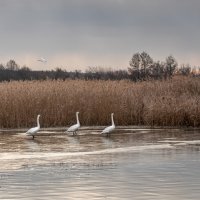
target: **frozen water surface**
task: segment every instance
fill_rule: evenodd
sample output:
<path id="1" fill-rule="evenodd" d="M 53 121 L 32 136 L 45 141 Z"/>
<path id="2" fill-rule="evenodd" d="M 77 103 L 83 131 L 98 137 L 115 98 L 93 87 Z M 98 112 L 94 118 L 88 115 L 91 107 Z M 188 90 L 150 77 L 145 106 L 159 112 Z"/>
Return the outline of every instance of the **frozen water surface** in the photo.
<path id="1" fill-rule="evenodd" d="M 45 200 L 58 199 L 111 199 L 166 200 L 177 200 L 200 199 L 200 130 L 158 129 L 150 129 L 140 128 L 134 129 L 130 127 L 121 127 L 108 137 L 100 135 L 100 127 L 89 127 L 80 129 L 79 135 L 74 137 L 66 134 L 61 130 L 42 130 L 34 140 L 27 136 L 23 132 L 9 131 L 1 131 L 0 136 L 0 199 L 41 199 Z"/>

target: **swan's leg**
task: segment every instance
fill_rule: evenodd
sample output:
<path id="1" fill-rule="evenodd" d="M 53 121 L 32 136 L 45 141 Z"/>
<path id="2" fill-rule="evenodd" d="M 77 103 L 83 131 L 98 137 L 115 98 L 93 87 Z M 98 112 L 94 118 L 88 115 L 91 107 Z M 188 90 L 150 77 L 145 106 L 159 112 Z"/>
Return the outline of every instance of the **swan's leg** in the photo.
<path id="1" fill-rule="evenodd" d="M 33 138 L 34 140 L 34 135 L 32 136 Z"/>

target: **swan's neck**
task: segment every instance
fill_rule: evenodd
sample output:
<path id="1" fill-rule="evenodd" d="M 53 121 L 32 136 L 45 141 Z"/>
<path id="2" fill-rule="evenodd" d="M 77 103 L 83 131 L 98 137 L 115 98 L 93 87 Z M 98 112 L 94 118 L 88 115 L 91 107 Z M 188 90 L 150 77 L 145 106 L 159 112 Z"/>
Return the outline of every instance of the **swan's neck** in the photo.
<path id="1" fill-rule="evenodd" d="M 77 112 L 76 117 L 78 126 L 79 125 L 80 125 L 78 114 Z"/>
<path id="2" fill-rule="evenodd" d="M 38 115 L 37 120 L 37 127 L 39 127 L 40 129 L 39 117 Z"/>
<path id="3" fill-rule="evenodd" d="M 113 115 L 111 116 L 112 126 L 115 126 L 114 122 Z"/>

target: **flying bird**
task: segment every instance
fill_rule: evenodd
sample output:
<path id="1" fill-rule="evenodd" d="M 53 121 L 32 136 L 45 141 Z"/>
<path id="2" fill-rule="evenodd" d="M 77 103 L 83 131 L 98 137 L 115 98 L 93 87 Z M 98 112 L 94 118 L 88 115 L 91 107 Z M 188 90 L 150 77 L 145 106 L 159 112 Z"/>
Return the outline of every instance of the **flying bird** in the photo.
<path id="1" fill-rule="evenodd" d="M 42 57 L 37 60 L 38 61 L 44 63 L 46 63 L 48 61 L 44 58 Z"/>

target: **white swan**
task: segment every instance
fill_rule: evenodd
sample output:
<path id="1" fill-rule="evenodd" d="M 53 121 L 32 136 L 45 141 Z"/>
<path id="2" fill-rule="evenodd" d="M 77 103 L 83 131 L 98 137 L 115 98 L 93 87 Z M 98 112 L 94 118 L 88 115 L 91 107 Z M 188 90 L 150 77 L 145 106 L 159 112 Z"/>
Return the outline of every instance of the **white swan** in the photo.
<path id="1" fill-rule="evenodd" d="M 113 118 L 114 113 L 111 113 L 111 117 L 112 125 L 105 128 L 101 133 L 102 134 L 106 133 L 108 137 L 108 135 L 115 129 L 114 119 Z"/>
<path id="2" fill-rule="evenodd" d="M 78 134 L 76 132 L 80 127 L 79 117 L 78 116 L 79 112 L 76 112 L 76 114 L 77 124 L 73 125 L 67 129 L 67 132 L 73 132 L 73 135 Z"/>
<path id="3" fill-rule="evenodd" d="M 39 121 L 40 115 L 38 115 L 37 118 L 37 127 L 34 127 L 30 129 L 26 132 L 26 134 L 31 135 L 33 138 L 33 140 L 35 135 L 40 129 L 40 125 Z"/>

